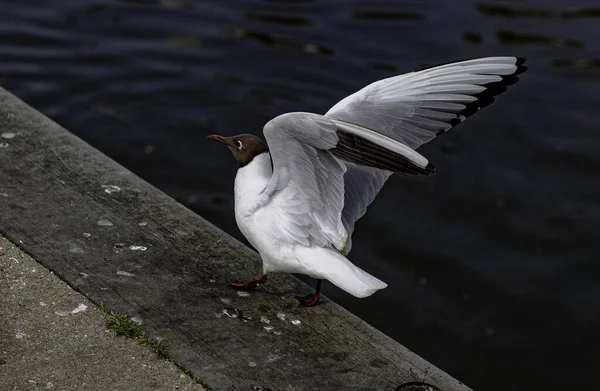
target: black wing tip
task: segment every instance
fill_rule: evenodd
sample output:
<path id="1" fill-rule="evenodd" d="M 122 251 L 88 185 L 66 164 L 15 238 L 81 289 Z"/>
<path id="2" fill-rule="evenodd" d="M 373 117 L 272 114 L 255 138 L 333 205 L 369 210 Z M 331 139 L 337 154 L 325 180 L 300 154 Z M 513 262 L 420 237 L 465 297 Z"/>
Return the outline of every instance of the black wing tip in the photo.
<path id="1" fill-rule="evenodd" d="M 450 119 L 449 123 L 452 127 L 456 126 L 462 122 L 462 118 L 460 117 L 464 114 L 460 114 L 455 117 L 451 119 Z M 441 130 L 435 133 L 438 135 L 439 135 L 445 132 L 444 130 Z"/>
<path id="2" fill-rule="evenodd" d="M 524 65 L 526 62 L 526 57 L 513 56 L 514 64 L 516 67 L 515 71 L 508 75 L 500 75 L 501 80 L 494 82 L 482 85 L 486 89 L 479 93 L 472 95 L 476 100 L 470 103 L 465 104 L 465 108 L 456 114 L 456 116 L 446 121 L 451 127 L 454 127 L 465 121 L 465 119 L 473 115 L 481 109 L 490 105 L 495 101 L 495 97 L 507 91 L 508 87 L 516 83 L 520 80 L 519 75 L 527 71 L 528 67 Z M 434 133 L 438 136 L 450 129 L 443 128 Z M 455 61 L 448 64 L 459 63 Z"/>
<path id="3" fill-rule="evenodd" d="M 435 174 L 436 170 L 435 166 L 431 163 L 429 161 L 426 167 L 425 166 L 425 171 L 429 174 Z"/>
<path id="4" fill-rule="evenodd" d="M 514 78 L 515 77 L 524 73 L 528 70 L 528 67 L 523 65 L 519 66 L 518 66 L 516 71 L 513 74 Z"/>
<path id="5" fill-rule="evenodd" d="M 488 106 L 495 102 L 495 97 L 507 91 L 508 87 L 515 84 L 520 80 L 519 75 L 527 71 L 527 66 L 525 66 L 526 58 L 522 57 L 516 57 L 515 64 L 518 68 L 510 75 L 501 76 L 501 80 L 496 82 L 484 85 L 485 90 L 473 96 L 478 99 L 473 102 L 466 105 L 466 108 L 459 113 L 466 118 L 479 111 L 480 109 Z"/>
<path id="6" fill-rule="evenodd" d="M 516 71 L 513 74 L 513 76 L 519 75 L 526 72 L 528 69 L 529 68 L 525 65 L 524 65 L 526 62 L 526 58 L 524 57 L 516 57 L 516 61 L 515 64 L 517 67 Z"/>

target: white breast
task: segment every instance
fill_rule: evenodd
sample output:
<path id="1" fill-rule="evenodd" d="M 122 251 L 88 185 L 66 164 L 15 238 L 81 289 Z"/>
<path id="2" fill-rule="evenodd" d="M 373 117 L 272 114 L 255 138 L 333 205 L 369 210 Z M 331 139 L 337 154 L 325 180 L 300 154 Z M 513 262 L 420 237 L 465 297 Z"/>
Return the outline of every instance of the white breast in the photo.
<path id="1" fill-rule="evenodd" d="M 262 231 L 255 218 L 256 208 L 259 201 L 261 192 L 267 187 L 272 175 L 272 168 L 270 154 L 266 152 L 257 156 L 247 165 L 238 169 L 235 181 L 234 194 L 235 192 L 235 216 L 238 227 L 242 233 L 255 248 L 258 251 L 262 254 L 261 247 Z"/>

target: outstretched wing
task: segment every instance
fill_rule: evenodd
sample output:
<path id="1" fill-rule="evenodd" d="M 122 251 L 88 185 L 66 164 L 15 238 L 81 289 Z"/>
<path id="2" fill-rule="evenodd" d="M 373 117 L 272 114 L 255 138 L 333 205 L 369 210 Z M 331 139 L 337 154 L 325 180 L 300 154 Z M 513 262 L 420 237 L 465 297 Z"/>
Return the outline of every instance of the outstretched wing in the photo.
<path id="1" fill-rule="evenodd" d="M 494 101 L 494 96 L 506 91 L 507 86 L 518 81 L 517 75 L 525 71 L 524 59 L 513 57 L 488 57 L 449 64 L 385 79 L 375 82 L 342 100 L 332 107 L 324 116 L 355 127 L 362 127 L 389 137 L 415 149 L 463 121 L 468 117 Z"/>
<path id="2" fill-rule="evenodd" d="M 492 103 L 495 96 L 505 91 L 508 86 L 518 81 L 517 75 L 525 71 L 524 59 L 513 57 L 489 57 L 453 63 L 377 81 L 342 100 L 331 108 L 325 115 L 335 121 L 337 125 L 357 137 L 380 135 L 402 143 L 413 150 L 460 123 L 483 107 Z M 352 234 L 355 223 L 366 211 L 367 206 L 371 203 L 391 173 L 371 164 L 370 167 L 349 166 L 345 176 L 345 204 L 343 212 L 343 219 L 349 238 Z M 409 162 L 421 168 L 427 168 L 428 160 L 415 152 L 405 155 Z M 341 154 L 343 159 L 360 164 L 365 163 Z M 434 166 L 429 165 L 430 172 Z"/>

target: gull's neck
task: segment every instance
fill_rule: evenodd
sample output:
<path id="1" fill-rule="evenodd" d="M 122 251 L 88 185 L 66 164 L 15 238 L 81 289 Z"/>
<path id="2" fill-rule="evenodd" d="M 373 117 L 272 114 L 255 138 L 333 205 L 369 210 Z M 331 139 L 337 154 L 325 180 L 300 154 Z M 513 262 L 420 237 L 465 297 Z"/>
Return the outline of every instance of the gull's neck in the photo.
<path id="1" fill-rule="evenodd" d="M 260 194 L 267 186 L 273 174 L 270 154 L 267 151 L 254 157 L 250 163 L 238 169 L 235 180 L 235 186 L 234 188 L 236 213 L 251 209 L 256 203 Z"/>

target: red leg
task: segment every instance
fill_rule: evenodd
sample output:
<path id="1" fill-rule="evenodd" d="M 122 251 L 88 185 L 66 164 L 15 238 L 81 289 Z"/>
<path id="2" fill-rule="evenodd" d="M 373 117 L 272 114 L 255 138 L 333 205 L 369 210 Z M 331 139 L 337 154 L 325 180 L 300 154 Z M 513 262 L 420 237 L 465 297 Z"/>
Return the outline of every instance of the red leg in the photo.
<path id="1" fill-rule="evenodd" d="M 263 284 L 266 282 L 267 277 L 266 275 L 262 275 L 260 279 L 256 280 L 253 280 L 245 282 L 229 282 L 229 285 L 238 288 L 250 290 L 256 288 L 258 285 Z"/>
<path id="2" fill-rule="evenodd" d="M 320 291 L 322 280 L 318 280 L 318 281 L 315 293 L 312 295 L 302 296 L 298 296 L 294 297 L 300 302 L 300 307 L 309 307 L 314 306 L 319 304 Z"/>

